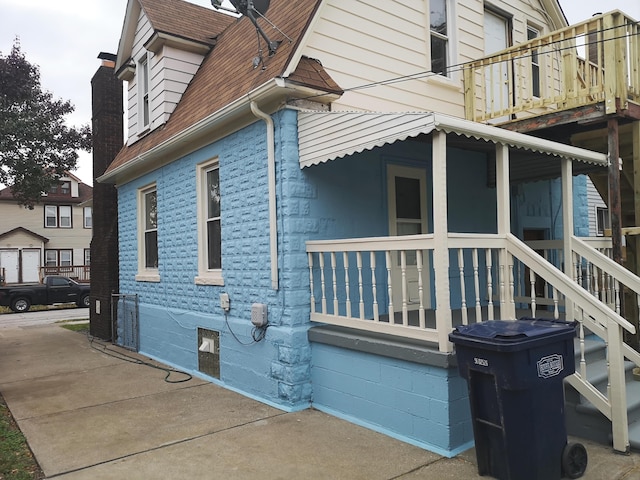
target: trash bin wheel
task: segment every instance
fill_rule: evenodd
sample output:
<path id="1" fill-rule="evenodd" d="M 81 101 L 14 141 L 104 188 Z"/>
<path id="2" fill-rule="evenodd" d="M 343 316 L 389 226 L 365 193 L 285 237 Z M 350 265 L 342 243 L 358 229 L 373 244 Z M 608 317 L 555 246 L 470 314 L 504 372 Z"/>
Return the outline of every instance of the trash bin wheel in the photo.
<path id="1" fill-rule="evenodd" d="M 562 470 L 566 478 L 575 479 L 583 476 L 587 466 L 587 452 L 584 446 L 579 443 L 568 443 L 564 448 L 562 455 Z"/>

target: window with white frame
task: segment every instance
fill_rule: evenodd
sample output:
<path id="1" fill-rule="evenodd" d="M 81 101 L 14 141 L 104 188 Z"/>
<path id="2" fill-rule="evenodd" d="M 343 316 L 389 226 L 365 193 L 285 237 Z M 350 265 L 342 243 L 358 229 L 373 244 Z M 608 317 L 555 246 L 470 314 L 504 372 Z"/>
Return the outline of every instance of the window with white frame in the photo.
<path id="1" fill-rule="evenodd" d="M 198 233 L 199 271 L 195 283 L 223 285 L 222 272 L 221 243 L 221 195 L 218 159 L 214 160 L 198 165 L 197 170 Z"/>
<path id="2" fill-rule="evenodd" d="M 531 49 L 531 92 L 534 97 L 541 97 L 540 74 L 540 69 L 539 56 L 538 49 Z M 531 26 L 527 26 L 527 39 L 530 40 L 534 39 L 540 36 L 540 31 L 536 28 Z"/>
<path id="3" fill-rule="evenodd" d="M 139 120 L 140 130 L 143 130 L 149 127 L 150 120 L 149 85 L 149 73 L 148 56 L 146 55 L 139 60 L 138 79 L 139 110 Z"/>
<path id="4" fill-rule="evenodd" d="M 145 187 L 138 192 L 138 274 L 135 280 L 144 281 L 159 281 L 158 270 L 158 219 L 157 196 L 156 184 Z"/>
<path id="5" fill-rule="evenodd" d="M 84 264 L 85 266 L 89 266 L 90 265 L 90 261 L 91 253 L 90 249 L 84 249 Z"/>
<path id="6" fill-rule="evenodd" d="M 45 228 L 72 228 L 72 206 L 64 205 L 59 206 L 55 205 L 45 205 Z"/>
<path id="7" fill-rule="evenodd" d="M 45 252 L 45 266 L 73 266 L 73 251 L 70 249 L 46 249 Z"/>
<path id="8" fill-rule="evenodd" d="M 447 10 L 447 0 L 430 0 L 430 40 L 431 62 L 431 72 L 445 76 L 448 76 L 448 33 Z"/>
<path id="9" fill-rule="evenodd" d="M 83 216 L 84 220 L 83 222 L 84 228 L 92 228 L 92 207 L 84 207 L 83 210 Z"/>

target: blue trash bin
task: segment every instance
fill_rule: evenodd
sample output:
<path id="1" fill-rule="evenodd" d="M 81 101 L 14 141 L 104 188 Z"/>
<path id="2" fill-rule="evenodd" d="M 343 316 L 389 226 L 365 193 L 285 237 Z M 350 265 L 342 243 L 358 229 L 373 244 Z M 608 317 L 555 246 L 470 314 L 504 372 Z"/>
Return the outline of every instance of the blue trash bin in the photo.
<path id="1" fill-rule="evenodd" d="M 585 472 L 587 456 L 584 447 L 577 443 L 568 444 L 565 421 L 563 379 L 575 371 L 574 345 L 573 340 L 576 334 L 575 323 L 534 319 L 496 320 L 458 327 L 448 336 L 455 345 L 459 372 L 468 384 L 479 475 L 490 475 L 502 480 L 553 480 L 562 478 L 563 474 L 571 478 L 579 478 Z"/>

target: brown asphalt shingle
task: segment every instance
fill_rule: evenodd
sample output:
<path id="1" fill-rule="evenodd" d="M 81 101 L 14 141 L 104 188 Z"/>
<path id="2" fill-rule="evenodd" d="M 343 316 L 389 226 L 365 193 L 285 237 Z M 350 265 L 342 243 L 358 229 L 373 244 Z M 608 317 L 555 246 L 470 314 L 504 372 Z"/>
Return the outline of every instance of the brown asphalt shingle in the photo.
<path id="1" fill-rule="evenodd" d="M 123 147 L 107 170 L 107 174 L 150 149 L 217 111 L 270 80 L 282 76 L 285 69 L 320 0 L 272 0 L 266 16 L 293 41 L 291 42 L 261 19 L 261 25 L 272 41 L 282 41 L 275 54 L 269 57 L 265 42 L 261 39 L 264 58 L 264 68 L 253 68 L 252 61 L 258 53 L 258 43 L 256 29 L 248 18 L 235 19 L 218 38 L 216 45 L 204 60 L 165 126 L 156 129 L 132 145 Z M 325 89 L 331 92 L 340 92 L 339 88 L 316 61 L 304 58 L 292 78 L 297 83 Z M 161 0 L 162 3 L 174 3 L 185 4 L 181 0 Z M 156 0 L 142 0 L 143 6 Z M 170 18 L 166 15 L 163 21 L 169 22 Z M 156 27 L 162 23 L 156 18 Z"/>

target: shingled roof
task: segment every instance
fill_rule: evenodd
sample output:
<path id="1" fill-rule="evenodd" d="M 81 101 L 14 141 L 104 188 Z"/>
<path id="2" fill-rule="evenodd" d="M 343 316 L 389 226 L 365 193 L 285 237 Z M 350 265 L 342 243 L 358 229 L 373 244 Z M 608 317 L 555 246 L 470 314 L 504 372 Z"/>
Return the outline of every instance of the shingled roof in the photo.
<path id="1" fill-rule="evenodd" d="M 212 45 L 214 39 L 219 35 L 231 24 L 238 20 L 234 17 L 220 13 L 214 10 L 180 0 L 138 0 L 152 26 L 154 31 L 158 33 L 166 33 L 170 35 Z"/>
<path id="2" fill-rule="evenodd" d="M 165 142 L 186 129 L 245 96 L 251 91 L 273 79 L 281 78 L 289 65 L 296 48 L 315 12 L 322 0 L 297 0 L 294 5 L 290 0 L 272 0 L 268 13 L 269 20 L 289 37 L 292 42 L 273 29 L 268 30 L 271 40 L 282 41 L 274 55 L 267 57 L 265 48 L 264 65 L 254 69 L 252 61 L 259 51 L 255 27 L 248 18 L 235 19 L 218 37 L 216 45 L 206 57 L 165 125 L 156 129 L 133 144 L 124 146 L 107 170 L 106 175 L 156 146 Z M 343 91 L 322 68 L 319 62 L 302 57 L 289 80 L 293 83 L 340 95 Z M 180 0 L 162 0 L 162 3 L 185 3 Z M 170 23 L 171 17 L 163 17 L 163 23 Z M 143 6 L 154 1 L 142 0 Z M 157 18 L 156 25 L 161 24 Z M 266 42 L 262 41 L 263 49 Z"/>

